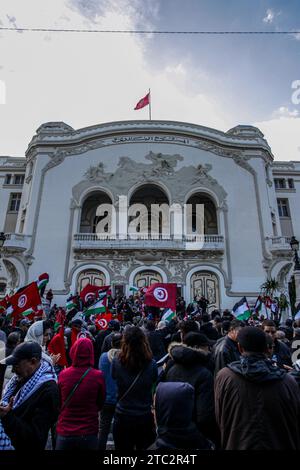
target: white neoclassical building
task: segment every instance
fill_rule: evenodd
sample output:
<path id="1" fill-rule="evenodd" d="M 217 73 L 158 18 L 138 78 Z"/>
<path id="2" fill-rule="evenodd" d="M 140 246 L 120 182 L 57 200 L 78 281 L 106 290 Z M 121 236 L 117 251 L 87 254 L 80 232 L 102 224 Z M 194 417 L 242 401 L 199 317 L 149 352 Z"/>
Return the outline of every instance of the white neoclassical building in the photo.
<path id="1" fill-rule="evenodd" d="M 154 282 L 176 282 L 186 301 L 203 294 L 209 299 L 210 307 L 229 308 L 244 295 L 252 302 L 258 294 L 262 283 L 269 277 L 278 278 L 282 290 L 286 292 L 293 273 L 293 263 L 289 240 L 292 235 L 300 238 L 300 161 L 285 162 L 275 161 L 270 148 L 261 131 L 255 127 L 240 125 L 226 132 L 187 123 L 167 121 L 125 121 L 97 125 L 77 130 L 62 122 L 50 122 L 39 126 L 29 145 L 24 158 L 0 157 L 0 231 L 5 232 L 6 238 L 0 260 L 0 295 L 36 279 L 40 273 L 48 272 L 56 303 L 63 305 L 67 296 L 89 282 L 99 285 L 112 285 L 115 292 L 128 293 L 130 285 L 142 286 Z M 191 241 L 195 230 L 188 234 L 186 230 L 186 214 L 170 216 L 170 232 L 167 236 L 160 221 L 157 235 L 150 232 L 129 236 L 127 228 L 132 218 L 120 201 L 120 195 L 131 206 L 142 202 L 147 208 L 152 204 L 185 205 L 204 204 L 204 225 L 203 246 L 197 250 Z M 102 236 L 97 235 L 97 227 L 103 218 L 96 210 L 102 204 L 113 205 L 116 216 L 111 224 L 106 225 Z M 184 230 L 181 236 L 176 235 L 176 227 L 180 222 Z"/>

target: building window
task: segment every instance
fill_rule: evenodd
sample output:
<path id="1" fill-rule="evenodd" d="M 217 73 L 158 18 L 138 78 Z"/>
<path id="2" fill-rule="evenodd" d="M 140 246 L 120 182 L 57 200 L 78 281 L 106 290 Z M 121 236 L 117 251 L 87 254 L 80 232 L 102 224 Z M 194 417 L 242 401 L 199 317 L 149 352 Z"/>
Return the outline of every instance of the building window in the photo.
<path id="1" fill-rule="evenodd" d="M 14 176 L 14 184 L 17 185 L 22 185 L 24 184 L 24 180 L 25 176 L 24 174 L 19 174 Z"/>
<path id="2" fill-rule="evenodd" d="M 12 176 L 11 174 L 6 174 L 5 179 L 5 183 L 3 183 L 7 185 L 11 184 Z"/>
<path id="3" fill-rule="evenodd" d="M 11 197 L 9 209 L 10 212 L 18 212 L 20 207 L 21 195 L 21 193 L 14 193 L 10 195 L 12 196 Z"/>
<path id="4" fill-rule="evenodd" d="M 289 209 L 288 204 L 288 200 L 286 199 L 277 199 L 278 208 L 279 216 L 280 217 L 290 217 Z"/>
<path id="5" fill-rule="evenodd" d="M 288 187 L 289 189 L 293 189 L 295 188 L 294 184 L 294 180 L 291 178 L 289 178 L 288 181 Z"/>
<path id="6" fill-rule="evenodd" d="M 286 180 L 281 178 L 275 178 L 274 181 L 275 185 L 275 189 L 286 189 Z"/>

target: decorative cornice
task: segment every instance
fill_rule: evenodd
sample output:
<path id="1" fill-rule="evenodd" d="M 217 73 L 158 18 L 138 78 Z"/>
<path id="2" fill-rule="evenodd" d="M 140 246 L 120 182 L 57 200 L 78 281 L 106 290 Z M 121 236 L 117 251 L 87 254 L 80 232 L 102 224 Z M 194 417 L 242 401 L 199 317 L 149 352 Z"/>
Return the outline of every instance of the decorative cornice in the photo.
<path id="1" fill-rule="evenodd" d="M 76 145 L 84 142 L 88 143 L 97 139 L 109 138 L 113 137 L 115 143 L 125 143 L 127 139 L 134 139 L 130 142 L 138 142 L 144 135 L 148 142 L 157 142 L 162 141 L 164 137 L 174 138 L 181 139 L 182 143 L 186 144 L 186 140 L 193 138 L 207 141 L 208 151 L 210 142 L 214 142 L 222 147 L 245 148 L 251 149 L 252 148 L 264 150 L 268 153 L 270 160 L 274 159 L 270 147 L 259 130 L 250 126 L 246 127 L 252 130 L 245 132 L 240 130 L 241 126 L 237 126 L 234 133 L 232 129 L 227 133 L 199 125 L 172 121 L 121 121 L 92 126 L 76 130 L 72 130 L 66 123 L 48 123 L 41 126 L 29 144 L 26 154 L 28 155 L 34 147 L 39 146 Z"/>

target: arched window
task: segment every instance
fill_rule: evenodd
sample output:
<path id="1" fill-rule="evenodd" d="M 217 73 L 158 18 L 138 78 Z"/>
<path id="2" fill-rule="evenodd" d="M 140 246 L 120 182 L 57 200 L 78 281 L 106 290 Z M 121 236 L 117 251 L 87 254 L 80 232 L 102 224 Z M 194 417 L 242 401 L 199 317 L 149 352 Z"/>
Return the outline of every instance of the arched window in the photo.
<path id="1" fill-rule="evenodd" d="M 94 270 L 90 269 L 92 270 L 86 270 L 81 272 L 78 277 L 77 286 L 77 292 L 81 292 L 85 286 L 89 284 L 102 287 L 100 286 L 106 285 L 106 277 L 104 273 L 102 271 L 98 270 Z"/>
<path id="2" fill-rule="evenodd" d="M 106 210 L 102 216 L 96 216 L 97 208 L 102 204 L 112 204 L 111 198 L 105 193 L 101 191 L 97 191 L 88 196 L 84 202 L 82 208 L 81 214 L 80 229 L 80 233 L 96 233 L 97 225 L 100 221 L 107 217 L 108 213 Z M 108 221 L 104 226 L 104 233 L 111 233 L 111 225 Z"/>
<path id="3" fill-rule="evenodd" d="M 195 193 L 188 199 L 187 204 L 191 204 L 192 219 L 190 228 L 187 224 L 188 233 L 192 232 L 193 233 L 197 233 L 196 214 L 196 207 L 198 203 L 204 205 L 204 234 L 211 235 L 218 234 L 218 230 L 217 213 L 215 204 L 210 197 L 203 193 Z M 201 233 L 198 234 L 202 235 Z"/>
<path id="4" fill-rule="evenodd" d="M 155 185 L 149 184 L 140 187 L 134 192 L 130 199 L 129 204 L 130 207 L 136 204 L 142 204 L 147 208 L 147 213 L 143 214 L 138 212 L 134 215 L 129 216 L 129 224 L 135 220 L 140 216 L 140 223 L 137 224 L 136 231 L 142 233 L 151 233 L 154 235 L 165 233 L 170 233 L 170 216 L 169 211 L 162 212 L 160 209 L 156 211 L 153 205 L 158 205 L 165 204 L 169 207 L 169 201 L 167 196 L 164 191 Z"/>
<path id="5" fill-rule="evenodd" d="M 134 280 L 134 285 L 140 288 L 143 287 L 147 287 L 155 283 L 161 283 L 163 282 L 162 277 L 159 272 L 149 270 L 145 270 L 140 272 L 135 275 Z"/>

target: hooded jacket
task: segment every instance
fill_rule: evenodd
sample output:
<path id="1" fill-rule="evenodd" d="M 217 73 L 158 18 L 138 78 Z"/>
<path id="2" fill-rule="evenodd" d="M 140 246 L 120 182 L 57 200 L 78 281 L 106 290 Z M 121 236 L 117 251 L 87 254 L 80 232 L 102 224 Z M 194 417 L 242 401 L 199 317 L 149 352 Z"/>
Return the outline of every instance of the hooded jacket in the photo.
<path id="1" fill-rule="evenodd" d="M 169 346 L 169 353 L 171 358 L 171 362 L 167 364 L 167 368 L 164 381 L 169 382 L 186 382 L 193 386 L 195 391 L 195 412 L 194 419 L 197 424 L 200 431 L 205 435 L 210 435 L 215 421 L 214 416 L 214 398 L 213 375 L 209 368 L 209 364 L 211 355 L 199 349 L 192 348 L 180 343 L 174 343 Z"/>
<path id="2" fill-rule="evenodd" d="M 175 449 L 209 449 L 209 442 L 202 436 L 193 420 L 194 406 L 195 397 L 194 393 L 194 389 L 190 384 L 181 382 L 172 383 L 166 382 L 158 385 L 155 398 L 155 411 L 157 427 L 157 439 L 150 449 L 166 449 L 170 448 Z"/>
<path id="3" fill-rule="evenodd" d="M 243 356 L 240 361 L 233 362 L 218 373 L 215 383 L 215 399 L 216 417 L 221 433 L 221 447 L 226 450 L 275 450 L 300 449 L 300 397 L 297 382 L 284 371 L 275 366 L 262 354 L 254 354 L 247 356 Z"/>
<path id="4" fill-rule="evenodd" d="M 101 409 L 105 400 L 105 383 L 103 374 L 100 370 L 93 369 L 94 361 L 94 356 L 93 345 L 90 339 L 86 338 L 82 338 L 75 342 L 70 351 L 70 356 L 72 361 L 72 365 L 60 373 L 58 383 L 60 394 L 60 402 L 62 407 L 76 383 L 77 383 L 88 368 L 92 368 L 80 384 L 66 407 L 61 411 L 57 426 L 57 434 L 64 436 L 98 435 L 98 413 Z"/>
<path id="5" fill-rule="evenodd" d="M 48 346 L 48 352 L 55 355 L 59 354 L 61 355 L 59 361 L 58 359 L 57 365 L 58 365 L 62 367 L 67 367 L 68 365 L 66 353 L 64 334 L 64 329 L 65 328 L 61 327 L 59 333 L 56 334 L 51 340 Z"/>

